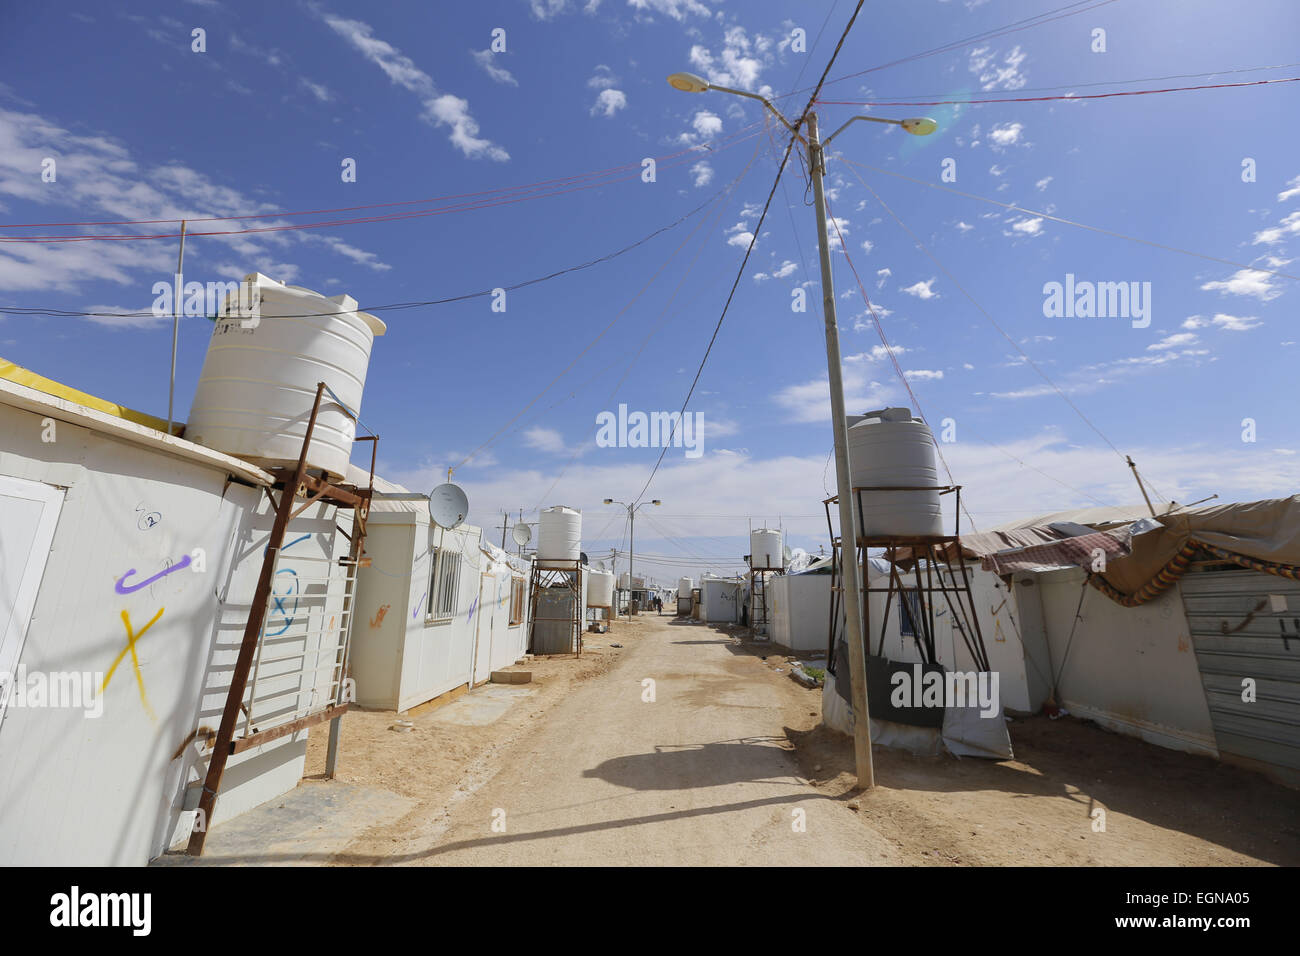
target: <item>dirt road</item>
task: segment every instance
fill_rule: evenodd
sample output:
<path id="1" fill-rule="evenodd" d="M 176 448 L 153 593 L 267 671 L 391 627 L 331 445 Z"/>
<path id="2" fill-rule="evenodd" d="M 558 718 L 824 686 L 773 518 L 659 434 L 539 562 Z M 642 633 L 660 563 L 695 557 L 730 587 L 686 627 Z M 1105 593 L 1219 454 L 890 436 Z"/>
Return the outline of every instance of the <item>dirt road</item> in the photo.
<path id="1" fill-rule="evenodd" d="M 348 717 L 339 780 L 375 796 L 398 796 L 409 808 L 387 823 L 369 817 L 366 803 L 345 817 L 357 834 L 340 849 L 308 845 L 291 855 L 297 861 L 350 865 L 662 864 L 667 865 L 1155 865 L 1174 866 L 1300 864 L 1298 794 L 1249 771 L 1116 735 L 1081 720 L 1031 718 L 1011 724 L 1016 759 L 1001 762 L 920 757 L 876 747 L 877 788 L 865 795 L 854 792 L 851 741 L 820 726 L 820 693 L 795 685 L 777 648 L 731 637 L 724 630 L 648 615 L 597 638 L 579 662 L 570 657 L 534 661 L 532 684 L 481 687 L 458 700 L 414 709 L 410 733 L 394 733 L 392 712 L 359 712 Z M 315 779 L 325 760 L 323 734 L 309 745 L 307 786 L 328 797 L 335 784 Z M 319 821 L 321 832 L 339 831 L 337 819 Z M 1097 807 L 1105 809 L 1105 827 L 1097 827 Z"/>
<path id="2" fill-rule="evenodd" d="M 442 865 L 513 864 L 793 864 L 893 862 L 894 849 L 835 800 L 822 795 L 801 776 L 785 729 L 794 716 L 812 722 L 818 696 L 774 675 L 764 662 L 713 629 L 644 617 L 607 674 L 576 686 L 549 710 L 494 777 L 460 801 L 447 818 L 427 822 L 408 838 L 390 841 L 387 863 Z"/>

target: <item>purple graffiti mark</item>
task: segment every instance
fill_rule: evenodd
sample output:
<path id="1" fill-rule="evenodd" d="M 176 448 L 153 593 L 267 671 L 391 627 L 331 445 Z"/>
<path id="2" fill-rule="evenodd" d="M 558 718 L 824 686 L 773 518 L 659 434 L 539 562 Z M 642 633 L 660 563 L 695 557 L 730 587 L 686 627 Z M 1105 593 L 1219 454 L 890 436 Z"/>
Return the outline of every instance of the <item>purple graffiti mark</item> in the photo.
<path id="1" fill-rule="evenodd" d="M 292 575 L 292 580 L 288 586 L 288 590 L 281 596 L 272 595 L 274 606 L 273 613 L 278 611 L 284 623 L 278 630 L 266 632 L 267 636 L 277 636 L 286 632 L 294 622 L 298 606 L 299 581 L 296 572 L 291 569 L 281 569 L 276 572 L 277 576 L 283 574 Z M 284 602 L 290 595 L 295 599 L 292 610 L 285 609 Z"/>
<path id="2" fill-rule="evenodd" d="M 190 555 L 186 554 L 178 562 L 155 575 L 143 581 L 129 585 L 125 584 L 127 578 L 137 573 L 135 568 L 130 569 L 119 579 L 115 583 L 115 589 L 118 594 L 127 595 L 150 585 L 165 576 L 190 564 Z"/>
<path id="3" fill-rule="evenodd" d="M 467 621 L 471 621 L 477 608 L 479 600 L 477 596 L 472 603 L 470 607 L 468 612 Z"/>
<path id="4" fill-rule="evenodd" d="M 427 597 L 428 591 L 424 592 L 419 600 L 415 605 L 413 609 L 412 617 L 414 620 L 417 616 L 420 608 L 424 606 L 425 598 Z"/>

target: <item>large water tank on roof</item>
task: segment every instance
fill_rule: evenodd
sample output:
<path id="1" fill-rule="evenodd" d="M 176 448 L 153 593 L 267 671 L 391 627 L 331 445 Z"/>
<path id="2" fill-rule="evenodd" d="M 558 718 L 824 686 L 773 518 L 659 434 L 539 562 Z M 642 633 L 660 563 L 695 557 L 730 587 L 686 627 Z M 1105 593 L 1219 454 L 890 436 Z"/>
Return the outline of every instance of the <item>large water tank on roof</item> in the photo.
<path id="1" fill-rule="evenodd" d="M 539 517 L 537 558 L 543 561 L 579 561 L 581 554 L 581 514 L 579 510 L 564 506 L 558 505 L 543 510 Z"/>
<path id="2" fill-rule="evenodd" d="M 346 472 L 356 431 L 355 421 L 339 407 L 338 402 L 359 413 L 374 338 L 387 330 L 382 320 L 358 310 L 356 300 L 347 295 L 329 297 L 255 273 L 246 277 L 239 293 L 231 292 L 215 323 L 186 426 L 186 439 L 266 467 L 293 467 L 298 461 L 319 382 L 324 381 L 338 398 L 324 394 L 307 456 L 307 465 L 340 479 Z M 234 306 L 239 301 L 257 309 L 250 315 Z"/>
<path id="3" fill-rule="evenodd" d="M 766 529 L 759 529 L 750 532 L 750 546 L 751 550 L 750 565 L 751 569 L 774 568 L 779 569 L 783 567 L 782 533 L 778 530 Z"/>
<path id="4" fill-rule="evenodd" d="M 677 591 L 679 599 L 683 597 L 689 598 L 694 585 L 693 579 L 689 577 L 683 577 L 678 580 Z"/>
<path id="5" fill-rule="evenodd" d="M 611 571 L 593 570 L 589 574 L 589 581 L 587 605 L 591 607 L 610 607 L 613 603 L 615 576 Z"/>
<path id="6" fill-rule="evenodd" d="M 895 487 L 929 489 L 925 491 L 863 491 L 857 496 L 861 509 L 862 528 L 867 536 L 936 536 L 944 533 L 934 441 L 929 427 L 906 408 L 887 408 L 848 418 L 848 444 L 851 486 L 856 487 Z"/>

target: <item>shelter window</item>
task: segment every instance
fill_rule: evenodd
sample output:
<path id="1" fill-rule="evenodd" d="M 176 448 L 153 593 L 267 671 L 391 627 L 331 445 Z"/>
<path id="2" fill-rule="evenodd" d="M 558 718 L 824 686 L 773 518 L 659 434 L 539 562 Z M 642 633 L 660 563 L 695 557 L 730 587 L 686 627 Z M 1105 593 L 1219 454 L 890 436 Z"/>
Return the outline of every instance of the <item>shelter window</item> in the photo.
<path id="1" fill-rule="evenodd" d="M 902 597 L 899 603 L 899 621 L 900 635 L 904 637 L 915 637 L 921 618 L 921 602 L 918 592 L 914 589 L 903 589 L 901 593 Z"/>
<path id="2" fill-rule="evenodd" d="M 460 553 L 456 548 L 443 548 L 434 549 L 426 615 L 429 621 L 446 621 L 451 619 L 458 613 L 460 571 L 461 571 Z"/>
<path id="3" fill-rule="evenodd" d="M 519 626 L 522 622 L 525 597 L 525 591 L 526 583 L 524 579 L 519 577 L 513 577 L 511 585 L 510 618 L 509 622 L 510 626 Z"/>

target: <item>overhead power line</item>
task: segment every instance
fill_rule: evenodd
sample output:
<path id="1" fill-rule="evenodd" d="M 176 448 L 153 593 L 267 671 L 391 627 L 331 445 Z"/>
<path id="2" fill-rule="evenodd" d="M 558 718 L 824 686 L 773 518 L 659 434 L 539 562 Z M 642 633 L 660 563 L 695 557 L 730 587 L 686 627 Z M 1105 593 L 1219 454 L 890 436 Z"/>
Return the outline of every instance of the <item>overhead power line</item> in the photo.
<path id="1" fill-rule="evenodd" d="M 837 153 L 836 158 L 848 165 L 869 170 L 931 188 L 998 206 L 1028 216 L 1036 217 L 1136 243 L 1205 260 L 1289 279 L 1300 280 L 1300 276 L 1234 260 L 1209 255 L 1095 226 L 1019 205 L 1005 202 L 919 179 L 900 173 L 850 160 Z"/>
<path id="2" fill-rule="evenodd" d="M 897 101 L 877 99 L 867 100 L 819 100 L 818 105 L 836 105 L 865 106 L 880 105 L 913 107 L 951 105 L 975 106 L 993 103 L 1019 103 L 1057 101 L 1075 101 L 1205 90 L 1251 87 L 1300 81 L 1300 77 L 1285 77 L 1230 83 L 1147 89 L 1088 94 L 1069 94 L 1027 97 L 1006 97 L 979 99 L 954 99 L 919 101 Z"/>

